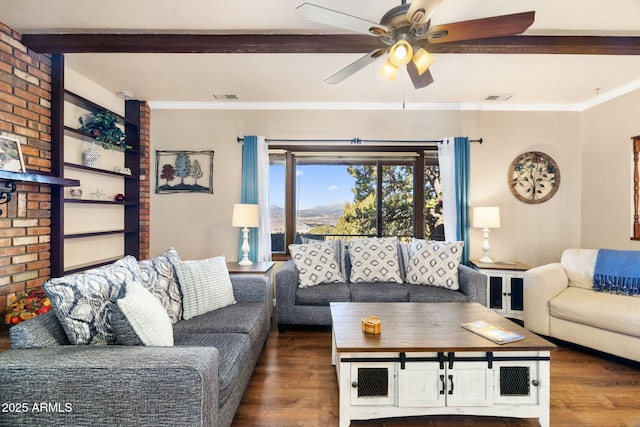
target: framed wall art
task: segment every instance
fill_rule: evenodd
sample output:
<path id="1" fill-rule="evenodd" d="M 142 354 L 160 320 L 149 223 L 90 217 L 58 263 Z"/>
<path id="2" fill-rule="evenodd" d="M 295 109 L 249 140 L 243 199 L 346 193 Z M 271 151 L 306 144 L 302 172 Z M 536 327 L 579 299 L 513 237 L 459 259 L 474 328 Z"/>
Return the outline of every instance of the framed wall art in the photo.
<path id="1" fill-rule="evenodd" d="M 560 170 L 555 160 L 545 153 L 532 151 L 521 154 L 514 159 L 509 168 L 508 175 L 509 186 L 513 195 L 519 200 L 525 203 L 532 204 L 536 204 L 545 202 L 553 197 L 559 188 L 560 182 Z"/>
<path id="2" fill-rule="evenodd" d="M 214 151 L 180 151 L 176 150 L 164 151 L 156 150 L 156 185 L 155 192 L 159 194 L 168 193 L 192 192 L 213 194 L 213 163 Z"/>
<path id="3" fill-rule="evenodd" d="M 21 144 L 18 138 L 9 136 L 5 134 L 0 134 L 0 170 L 25 173 L 25 167 L 21 149 Z"/>

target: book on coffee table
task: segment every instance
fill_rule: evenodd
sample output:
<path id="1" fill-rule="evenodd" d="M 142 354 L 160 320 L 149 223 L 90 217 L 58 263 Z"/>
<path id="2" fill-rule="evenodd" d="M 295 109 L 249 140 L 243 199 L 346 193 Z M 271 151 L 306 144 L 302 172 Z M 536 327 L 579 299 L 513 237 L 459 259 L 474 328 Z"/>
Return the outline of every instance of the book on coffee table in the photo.
<path id="1" fill-rule="evenodd" d="M 485 321 L 481 320 L 477 321 L 461 324 L 462 327 L 494 342 L 498 344 L 503 344 L 520 340 L 526 338 L 522 335 L 517 333 L 492 324 Z"/>

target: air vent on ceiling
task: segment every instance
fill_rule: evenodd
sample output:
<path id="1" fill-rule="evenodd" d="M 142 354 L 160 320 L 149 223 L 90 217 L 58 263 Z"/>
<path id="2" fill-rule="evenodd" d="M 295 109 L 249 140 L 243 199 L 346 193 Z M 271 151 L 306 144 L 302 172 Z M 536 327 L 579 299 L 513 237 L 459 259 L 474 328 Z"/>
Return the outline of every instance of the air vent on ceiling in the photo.
<path id="1" fill-rule="evenodd" d="M 505 95 L 489 95 L 484 98 L 485 101 L 506 101 L 512 98 L 513 96 L 514 95 L 507 94 Z"/>
<path id="2" fill-rule="evenodd" d="M 237 95 L 233 94 L 214 94 L 213 97 L 217 100 L 238 100 L 238 99 Z"/>

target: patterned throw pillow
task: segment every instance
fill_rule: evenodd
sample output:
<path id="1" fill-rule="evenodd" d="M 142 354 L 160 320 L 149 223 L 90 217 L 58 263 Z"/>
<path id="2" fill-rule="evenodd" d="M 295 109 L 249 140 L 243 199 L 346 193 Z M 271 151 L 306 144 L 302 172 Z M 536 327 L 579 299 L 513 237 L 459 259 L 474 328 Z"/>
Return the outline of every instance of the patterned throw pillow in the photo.
<path id="1" fill-rule="evenodd" d="M 128 281 L 121 288 L 119 297 L 112 308 L 111 322 L 117 344 L 123 345 L 174 346 L 172 323 L 165 309 L 159 300 L 139 282 Z"/>
<path id="2" fill-rule="evenodd" d="M 407 264 L 406 281 L 411 284 L 428 285 L 443 287 L 453 290 L 459 290 L 458 273 L 458 269 L 461 259 L 464 242 L 452 242 L 428 241 L 416 239 L 411 243 L 411 251 L 409 260 Z"/>
<path id="3" fill-rule="evenodd" d="M 127 256 L 112 264 L 59 278 L 49 280 L 42 285 L 51 301 L 53 308 L 71 343 L 76 345 L 85 344 L 115 344 L 115 338 L 110 323 L 111 309 L 112 305 L 117 299 L 122 285 L 128 281 L 141 281 L 140 270 L 137 260 L 131 256 Z"/>
<path id="4" fill-rule="evenodd" d="M 355 283 L 382 282 L 402 283 L 402 279 L 400 275 L 397 241 L 397 237 L 389 237 L 387 238 L 374 238 L 354 239 L 349 242 L 349 251 L 351 262 L 351 271 L 350 282 Z"/>
<path id="5" fill-rule="evenodd" d="M 187 320 L 199 315 L 236 303 L 224 255 L 213 258 L 202 260 L 179 261 L 175 266 L 176 271 L 183 298 L 183 319 Z"/>
<path id="6" fill-rule="evenodd" d="M 344 278 L 340 272 L 339 264 L 336 260 L 333 242 L 328 241 L 326 242 L 295 245 L 289 245 L 289 249 L 291 253 L 293 261 L 299 273 L 299 287 L 304 288 L 314 286 L 323 283 L 333 283 L 344 282 Z"/>
<path id="7" fill-rule="evenodd" d="M 141 271 L 142 283 L 144 287 L 148 290 L 159 300 L 169 316 L 173 325 L 182 318 L 182 297 L 178 286 L 175 279 L 175 264 L 181 260 L 175 248 L 171 247 L 163 254 L 148 260 L 142 260 L 138 262 Z"/>
<path id="8" fill-rule="evenodd" d="M 347 277 L 345 263 L 345 256 L 346 248 L 344 239 L 332 240 L 319 240 L 308 238 L 301 238 L 302 244 L 306 244 L 319 243 L 329 242 L 333 244 L 333 248 L 335 259 L 339 266 L 340 272 L 343 278 Z"/>

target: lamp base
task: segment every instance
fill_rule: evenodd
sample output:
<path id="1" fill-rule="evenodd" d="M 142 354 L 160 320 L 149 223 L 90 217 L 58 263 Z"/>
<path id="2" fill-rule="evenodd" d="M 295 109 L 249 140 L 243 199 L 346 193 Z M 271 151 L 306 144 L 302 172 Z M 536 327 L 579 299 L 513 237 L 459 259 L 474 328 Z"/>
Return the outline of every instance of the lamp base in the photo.
<path id="1" fill-rule="evenodd" d="M 493 261 L 488 255 L 485 255 L 478 260 L 478 261 L 484 264 L 490 264 L 494 263 L 494 259 Z"/>
<path id="2" fill-rule="evenodd" d="M 244 259 L 240 261 L 239 260 L 238 265 L 245 266 L 249 266 L 253 264 L 254 263 L 250 260 L 248 259 Z"/>

